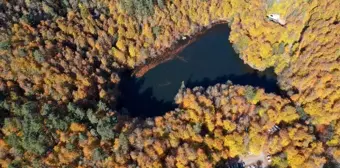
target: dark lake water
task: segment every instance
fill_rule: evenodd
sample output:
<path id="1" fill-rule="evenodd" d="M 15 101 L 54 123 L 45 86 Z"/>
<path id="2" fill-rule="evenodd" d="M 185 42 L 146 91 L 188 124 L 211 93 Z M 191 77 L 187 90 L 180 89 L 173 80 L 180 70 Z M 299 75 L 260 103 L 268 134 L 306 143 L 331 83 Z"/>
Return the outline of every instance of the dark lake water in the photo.
<path id="1" fill-rule="evenodd" d="M 272 69 L 261 72 L 253 69 L 242 61 L 232 47 L 228 39 L 230 30 L 227 24 L 215 26 L 209 30 L 201 37 L 182 51 L 175 59 L 159 65 L 147 72 L 143 77 L 139 78 L 130 77 L 130 74 L 126 74 L 127 77 L 122 79 L 120 87 L 122 93 L 118 106 L 126 108 L 131 116 L 147 117 L 158 116 L 175 108 L 174 102 L 174 98 L 183 80 L 187 87 L 192 88 L 196 86 L 201 86 L 205 87 L 219 83 L 224 83 L 230 80 L 233 84 L 250 85 L 264 88 L 266 92 L 270 92 L 279 93 L 276 76 Z"/>

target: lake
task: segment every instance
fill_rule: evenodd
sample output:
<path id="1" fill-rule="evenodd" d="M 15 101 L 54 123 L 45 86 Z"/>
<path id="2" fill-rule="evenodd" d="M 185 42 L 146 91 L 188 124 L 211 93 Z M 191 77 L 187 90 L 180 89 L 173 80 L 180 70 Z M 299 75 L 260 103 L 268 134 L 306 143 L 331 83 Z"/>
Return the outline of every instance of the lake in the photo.
<path id="1" fill-rule="evenodd" d="M 192 88 L 196 86 L 201 86 L 205 87 L 219 83 L 224 83 L 230 80 L 234 84 L 257 86 L 265 89 L 266 92 L 271 92 L 278 93 L 280 92 L 277 82 L 276 76 L 272 69 L 260 72 L 243 63 L 238 54 L 234 50 L 228 39 L 230 30 L 227 24 L 215 25 L 203 35 L 187 47 L 173 59 L 157 66 L 148 71 L 142 78 L 130 77 L 130 72 L 124 75 L 121 80 L 120 87 L 121 95 L 118 101 L 119 108 L 125 108 L 131 116 L 146 117 L 150 117 L 162 115 L 166 112 L 172 110 L 177 106 L 173 103 L 174 99 L 183 80 L 186 86 Z"/>

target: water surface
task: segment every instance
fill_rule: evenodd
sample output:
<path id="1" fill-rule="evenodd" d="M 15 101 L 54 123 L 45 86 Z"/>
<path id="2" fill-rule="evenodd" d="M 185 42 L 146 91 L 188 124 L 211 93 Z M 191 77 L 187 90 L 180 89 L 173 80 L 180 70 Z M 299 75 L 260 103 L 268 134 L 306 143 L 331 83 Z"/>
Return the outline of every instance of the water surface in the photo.
<path id="1" fill-rule="evenodd" d="M 121 80 L 121 88 L 122 94 L 120 102 L 121 107 L 125 107 L 132 116 L 137 116 L 148 117 L 161 115 L 171 110 L 176 107 L 172 102 L 183 80 L 186 86 L 191 88 L 197 86 L 201 86 L 205 87 L 219 83 L 224 83 L 229 80 L 236 84 L 257 86 L 264 88 L 266 92 L 272 92 L 279 93 L 276 77 L 272 69 L 267 70 L 263 72 L 256 71 L 242 61 L 232 47 L 228 39 L 230 30 L 227 24 L 215 26 L 209 30 L 201 37 L 178 54 L 175 59 L 159 65 L 147 72 L 143 77 L 139 78 L 128 77 Z"/>

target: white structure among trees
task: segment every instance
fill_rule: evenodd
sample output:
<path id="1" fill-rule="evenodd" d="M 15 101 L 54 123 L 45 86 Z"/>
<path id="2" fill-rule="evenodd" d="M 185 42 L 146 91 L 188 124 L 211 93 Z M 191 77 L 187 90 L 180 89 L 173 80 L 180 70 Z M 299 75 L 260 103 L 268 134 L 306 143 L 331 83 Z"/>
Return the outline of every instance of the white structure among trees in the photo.
<path id="1" fill-rule="evenodd" d="M 280 24 L 281 25 L 285 25 L 286 23 L 287 22 L 283 19 L 281 17 L 279 14 L 270 14 L 266 16 L 270 19 L 270 20 Z"/>

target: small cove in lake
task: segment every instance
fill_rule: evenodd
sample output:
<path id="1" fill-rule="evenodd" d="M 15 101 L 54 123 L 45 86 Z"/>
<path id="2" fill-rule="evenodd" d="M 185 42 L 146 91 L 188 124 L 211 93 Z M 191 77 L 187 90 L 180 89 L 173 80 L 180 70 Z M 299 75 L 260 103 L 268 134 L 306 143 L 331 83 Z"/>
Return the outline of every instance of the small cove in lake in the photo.
<path id="1" fill-rule="evenodd" d="M 196 86 L 201 86 L 205 87 L 221 83 L 226 83 L 229 79 L 233 84 L 248 85 L 264 88 L 266 92 L 271 92 L 279 94 L 280 90 L 277 84 L 276 76 L 272 68 L 262 72 L 258 71 L 243 63 L 239 56 L 234 50 L 228 39 L 230 30 L 227 24 L 221 24 L 211 28 L 203 35 L 194 42 L 188 46 L 173 59 L 164 63 L 158 65 L 139 78 L 134 77 L 130 77 L 130 72 L 121 79 L 120 87 L 121 95 L 118 101 L 119 108 L 125 107 L 131 116 L 146 117 L 160 116 L 176 107 L 174 103 L 174 98 L 177 93 L 183 80 L 187 88 L 192 88 Z"/>

